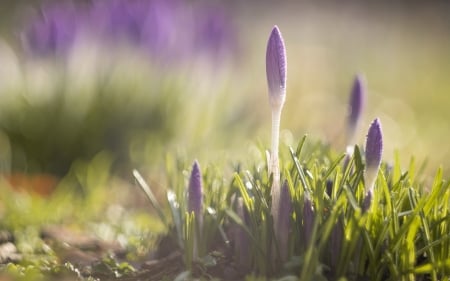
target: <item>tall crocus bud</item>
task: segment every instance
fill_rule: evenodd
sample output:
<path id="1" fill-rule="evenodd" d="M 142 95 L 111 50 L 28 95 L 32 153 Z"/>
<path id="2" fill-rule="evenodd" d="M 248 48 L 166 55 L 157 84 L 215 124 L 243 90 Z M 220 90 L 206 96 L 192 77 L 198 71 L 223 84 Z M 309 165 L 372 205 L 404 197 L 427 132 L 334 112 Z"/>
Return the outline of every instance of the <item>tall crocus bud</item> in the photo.
<path id="1" fill-rule="evenodd" d="M 202 212 L 203 198 L 202 194 L 203 190 L 202 183 L 202 176 L 199 164 L 196 159 L 193 165 L 189 181 L 188 192 L 188 211 L 194 213 L 196 218 L 201 219 Z"/>
<path id="2" fill-rule="evenodd" d="M 366 186 L 366 192 L 373 191 L 374 184 L 381 162 L 382 153 L 383 147 L 381 124 L 378 118 L 371 123 L 369 128 L 366 140 L 365 151 L 365 158 L 366 162 L 365 173 L 364 177 Z"/>
<path id="3" fill-rule="evenodd" d="M 289 234 L 291 230 L 291 219 L 292 207 L 291 198 L 287 181 L 285 181 L 281 189 L 280 200 L 280 207 L 278 215 L 278 224 L 275 230 L 277 240 L 280 254 L 280 258 L 281 262 L 286 262 L 288 258 L 288 254 L 289 250 L 288 247 L 289 238 Z"/>
<path id="4" fill-rule="evenodd" d="M 357 75 L 354 80 L 349 102 L 349 111 L 347 123 L 347 145 L 353 145 L 354 137 L 357 128 L 360 121 L 365 101 L 366 91 L 366 87 L 364 79 L 361 75 Z"/>
<path id="5" fill-rule="evenodd" d="M 268 41 L 266 55 L 266 70 L 269 92 L 269 97 L 272 113 L 272 131 L 271 150 L 269 170 L 273 176 L 273 182 L 271 194 L 272 196 L 272 214 L 275 224 L 278 216 L 280 191 L 280 173 L 278 156 L 280 123 L 282 107 L 284 105 L 286 93 L 286 78 L 287 74 L 286 53 L 284 42 L 280 32 L 277 26 L 274 26 Z"/>

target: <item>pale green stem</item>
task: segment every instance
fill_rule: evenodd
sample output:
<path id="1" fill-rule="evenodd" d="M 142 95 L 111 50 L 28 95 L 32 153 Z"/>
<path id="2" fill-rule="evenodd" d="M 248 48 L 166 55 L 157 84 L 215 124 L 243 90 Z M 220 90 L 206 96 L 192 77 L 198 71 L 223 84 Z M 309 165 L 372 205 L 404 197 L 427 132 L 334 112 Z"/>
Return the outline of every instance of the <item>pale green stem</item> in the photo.
<path id="1" fill-rule="evenodd" d="M 276 225 L 278 217 L 279 209 L 280 187 L 280 173 L 278 153 L 279 149 L 279 136 L 282 105 L 272 108 L 272 137 L 269 172 L 272 174 L 273 180 L 271 191 L 272 201 L 272 214 L 274 221 L 274 225 Z"/>

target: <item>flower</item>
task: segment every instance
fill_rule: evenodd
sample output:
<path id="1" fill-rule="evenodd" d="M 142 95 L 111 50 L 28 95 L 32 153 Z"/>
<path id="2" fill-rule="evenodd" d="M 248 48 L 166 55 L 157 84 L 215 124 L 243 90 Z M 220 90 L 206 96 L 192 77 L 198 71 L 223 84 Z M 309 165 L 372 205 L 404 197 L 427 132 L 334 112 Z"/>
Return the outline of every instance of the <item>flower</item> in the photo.
<path id="1" fill-rule="evenodd" d="M 278 154 L 279 146 L 279 136 L 281 113 L 285 101 L 286 91 L 286 77 L 287 73 L 286 62 L 286 52 L 283 39 L 277 26 L 274 26 L 271 33 L 267 44 L 266 59 L 266 70 L 269 92 L 269 100 L 271 105 L 272 115 L 272 134 L 269 173 L 272 173 L 273 179 L 271 192 L 272 200 L 271 211 L 275 225 L 277 225 L 278 216 L 280 204 L 280 174 Z"/>
<path id="2" fill-rule="evenodd" d="M 292 205 L 291 198 L 287 181 L 285 180 L 281 189 L 280 200 L 280 207 L 278 215 L 277 225 L 275 231 L 279 248 L 280 256 L 282 262 L 287 261 L 289 249 L 288 248 L 289 234 L 291 231 L 291 223 Z"/>
<path id="3" fill-rule="evenodd" d="M 204 7 L 200 7 L 194 11 L 194 15 L 196 18 L 194 25 L 194 30 L 196 30 L 196 38 L 193 47 L 200 53 L 212 54 L 214 57 L 218 56 L 225 55 L 235 50 L 236 44 L 235 31 L 233 27 L 230 23 L 230 18 L 224 9 L 216 5 L 207 5 Z"/>
<path id="4" fill-rule="evenodd" d="M 46 55 L 60 53 L 74 46 L 80 34 L 87 35 L 84 39 L 89 39 L 107 48 L 118 46 L 123 46 L 135 48 L 156 58 L 161 58 L 165 62 L 169 60 L 173 63 L 181 58 L 191 59 L 205 54 L 214 59 L 220 54 L 231 53 L 235 42 L 234 29 L 224 8 L 220 5 L 208 4 L 200 4 L 192 5 L 180 0 L 97 0 L 85 5 L 79 5 L 74 1 L 68 1 L 63 4 L 55 4 L 47 5 L 42 8 L 42 16 L 32 20 L 26 28 L 22 35 L 25 47 L 35 55 Z"/>
<path id="5" fill-rule="evenodd" d="M 196 218 L 201 218 L 203 203 L 203 194 L 202 176 L 199 164 L 196 159 L 193 164 L 191 173 L 189 181 L 188 192 L 188 213 L 194 212 Z"/>
<path id="6" fill-rule="evenodd" d="M 36 17 L 26 26 L 21 38 L 25 49 L 30 53 L 37 56 L 60 55 L 64 54 L 72 48 L 78 33 L 80 20 L 78 12 L 70 2 L 60 3 L 50 6 L 44 6 L 39 16 Z"/>
<path id="7" fill-rule="evenodd" d="M 270 35 L 267 46 L 266 57 L 266 71 L 269 90 L 269 94 L 270 100 L 272 107 L 280 107 L 284 104 L 286 91 L 287 64 L 286 59 L 286 52 L 284 42 L 279 29 L 277 26 L 274 26 Z"/>
<path id="8" fill-rule="evenodd" d="M 172 39 L 175 35 L 176 26 L 178 17 L 174 8 L 169 5 L 171 1 L 166 2 L 157 0 L 146 1 L 138 0 L 134 1 L 114 0 L 108 1 L 96 1 L 89 11 L 90 15 L 91 24 L 95 27 L 92 31 L 107 43 L 116 43 L 125 44 L 138 47 L 149 50 L 155 54 L 168 51 L 173 45 Z"/>
<path id="9" fill-rule="evenodd" d="M 335 271 L 337 268 L 341 251 L 343 239 L 344 229 L 340 218 L 339 217 L 334 226 L 333 227 L 330 236 L 330 254 L 331 270 Z"/>
<path id="10" fill-rule="evenodd" d="M 351 92 L 349 103 L 348 128 L 348 132 L 349 142 L 353 139 L 357 126 L 360 121 L 365 101 L 366 92 L 366 88 L 364 79 L 362 75 L 357 75 L 354 80 L 353 86 Z M 348 143 L 349 146 L 352 143 Z"/>
<path id="11" fill-rule="evenodd" d="M 334 183 L 333 180 L 327 179 L 325 183 L 325 190 L 326 194 L 330 197 L 332 196 L 333 188 Z"/>
<path id="12" fill-rule="evenodd" d="M 366 162 L 365 171 L 365 178 L 366 190 L 372 190 L 374 183 L 376 177 L 381 163 L 382 152 L 383 148 L 383 139 L 381 127 L 381 123 L 377 117 L 370 125 L 366 139 L 365 152 L 365 158 Z"/>
<path id="13" fill-rule="evenodd" d="M 370 189 L 369 189 L 364 198 L 363 205 L 362 204 L 362 209 L 363 213 L 367 212 L 369 209 L 371 205 L 373 197 L 373 191 Z"/>

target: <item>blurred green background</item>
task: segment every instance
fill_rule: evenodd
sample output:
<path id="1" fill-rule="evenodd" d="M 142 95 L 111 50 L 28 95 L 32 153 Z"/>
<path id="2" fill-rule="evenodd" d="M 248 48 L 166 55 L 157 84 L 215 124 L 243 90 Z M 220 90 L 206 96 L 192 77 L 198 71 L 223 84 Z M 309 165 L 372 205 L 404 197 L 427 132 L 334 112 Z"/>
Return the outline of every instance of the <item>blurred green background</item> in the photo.
<path id="1" fill-rule="evenodd" d="M 368 88 L 368 98 L 358 134 L 358 143 L 363 145 L 366 128 L 375 117 L 380 117 L 383 127 L 385 142 L 384 160 L 392 161 L 396 149 L 405 168 L 413 154 L 420 163 L 428 159 L 427 171 L 431 172 L 441 165 L 450 172 L 449 126 L 450 116 L 450 16 L 450 4 L 444 1 L 352 2 L 287 1 L 280 4 L 269 1 L 216 1 L 213 5 L 222 6 L 226 11 L 236 39 L 227 56 L 197 56 L 181 63 L 161 66 L 141 55 L 123 50 L 110 54 L 86 44 L 77 47 L 61 72 L 61 64 L 52 60 L 29 60 L 21 51 L 20 33 L 24 25 L 40 5 L 38 1 L 8 1 L 0 5 L 0 121 L 3 131 L 0 141 L 0 158 L 4 171 L 46 172 L 63 176 L 77 159 L 90 159 L 105 149 L 115 158 L 116 172 L 127 175 L 132 168 L 159 168 L 167 151 L 177 151 L 189 159 L 197 158 L 207 161 L 242 160 L 248 157 L 249 144 L 261 143 L 269 148 L 270 118 L 265 73 L 265 52 L 268 34 L 274 24 L 279 25 L 285 40 L 288 58 L 288 81 L 287 100 L 282 118 L 282 141 L 291 146 L 306 133 L 314 139 L 320 139 L 343 151 L 347 102 L 354 75 L 360 73 L 366 77 Z M 203 5 L 201 1 L 185 1 L 185 5 Z"/>

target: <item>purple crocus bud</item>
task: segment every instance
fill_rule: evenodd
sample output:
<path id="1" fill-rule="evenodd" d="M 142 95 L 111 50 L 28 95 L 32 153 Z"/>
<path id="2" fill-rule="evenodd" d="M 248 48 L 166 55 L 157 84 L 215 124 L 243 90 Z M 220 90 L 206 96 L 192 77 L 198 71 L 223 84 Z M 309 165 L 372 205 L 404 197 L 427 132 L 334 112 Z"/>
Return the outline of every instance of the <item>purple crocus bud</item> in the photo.
<path id="1" fill-rule="evenodd" d="M 314 211 L 311 200 L 307 195 L 305 198 L 303 209 L 303 221 L 304 239 L 305 245 L 309 245 L 311 241 L 311 237 L 313 229 L 314 223 Z"/>
<path id="2" fill-rule="evenodd" d="M 272 189 L 271 188 L 272 203 L 271 210 L 274 221 L 274 225 L 277 225 L 280 202 L 280 174 L 278 154 L 279 146 L 279 135 L 281 115 L 282 108 L 285 101 L 286 91 L 286 77 L 287 73 L 286 60 L 286 52 L 283 39 L 277 26 L 274 26 L 269 38 L 267 46 L 266 59 L 266 69 L 269 91 L 269 97 L 272 113 L 272 126 L 270 163 L 269 172 L 272 173 L 273 178 Z"/>
<path id="3" fill-rule="evenodd" d="M 200 168 L 197 160 L 195 160 L 192 169 L 189 181 L 188 192 L 188 212 L 194 214 L 196 225 L 195 232 L 196 234 L 194 238 L 193 253 L 194 258 L 197 258 L 199 253 L 199 241 L 201 241 L 201 236 L 203 225 L 202 206 L 203 208 L 203 197 L 202 176 Z"/>
<path id="4" fill-rule="evenodd" d="M 30 22 L 22 34 L 22 39 L 25 49 L 31 54 L 40 56 L 57 55 L 65 54 L 69 49 L 73 47 L 77 35 L 78 25 L 78 13 L 75 7 L 69 2 L 62 4 L 55 4 L 43 7 L 40 15 Z"/>
<path id="5" fill-rule="evenodd" d="M 286 57 L 286 52 L 284 42 L 282 37 L 280 31 L 277 26 L 274 26 L 268 41 L 267 47 L 266 58 L 266 71 L 269 90 L 270 104 L 271 102 L 272 107 L 280 107 L 284 104 L 286 91 L 287 64 Z"/>
<path id="6" fill-rule="evenodd" d="M 193 165 L 192 170 L 189 181 L 188 192 L 188 211 L 189 213 L 193 212 L 197 218 L 201 218 L 202 213 L 203 199 L 202 174 L 197 160 L 195 160 Z"/>
<path id="7" fill-rule="evenodd" d="M 374 183 L 376 177 L 381 163 L 382 152 L 383 148 L 383 139 L 381 127 L 381 123 L 377 117 L 371 124 L 369 128 L 366 140 L 365 151 L 365 158 L 366 162 L 365 173 L 365 178 L 366 190 L 372 190 Z"/>
<path id="8" fill-rule="evenodd" d="M 289 234 L 291 231 L 291 221 L 292 207 L 291 198 L 287 181 L 285 181 L 281 189 L 280 200 L 280 207 L 278 215 L 277 226 L 275 232 L 279 248 L 281 262 L 286 262 L 288 258 L 288 252 L 289 252 L 288 248 Z"/>
<path id="9" fill-rule="evenodd" d="M 349 103 L 348 127 L 348 145 L 352 145 L 353 138 L 356 130 L 361 118 L 361 116 L 365 102 L 366 91 L 366 87 L 364 79 L 362 75 L 357 75 L 354 80 L 353 86 L 351 92 Z"/>

